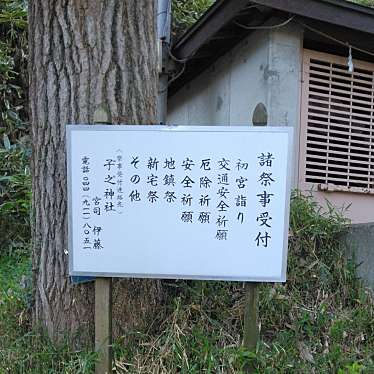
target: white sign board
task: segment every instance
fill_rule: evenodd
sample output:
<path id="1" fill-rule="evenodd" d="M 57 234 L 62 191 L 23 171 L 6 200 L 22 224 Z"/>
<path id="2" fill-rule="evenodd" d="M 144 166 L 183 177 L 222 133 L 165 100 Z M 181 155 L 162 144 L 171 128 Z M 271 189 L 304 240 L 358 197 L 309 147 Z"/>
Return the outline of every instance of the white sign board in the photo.
<path id="1" fill-rule="evenodd" d="M 292 134 L 292 128 L 278 128 L 184 126 L 68 125 L 67 130 L 69 206 L 69 241 L 70 275 L 79 275 L 262 281 L 285 281 L 286 273 Z"/>

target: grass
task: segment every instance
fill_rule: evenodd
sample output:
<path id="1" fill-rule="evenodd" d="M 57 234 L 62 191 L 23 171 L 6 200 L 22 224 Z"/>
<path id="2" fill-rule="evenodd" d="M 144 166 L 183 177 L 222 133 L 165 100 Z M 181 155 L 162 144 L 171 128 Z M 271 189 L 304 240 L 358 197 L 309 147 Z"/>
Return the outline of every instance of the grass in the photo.
<path id="1" fill-rule="evenodd" d="M 14 251 L 9 255 L 0 258 L 0 374 L 12 374 L 25 373 L 29 374 L 58 373 L 75 374 L 92 373 L 96 356 L 93 352 L 79 352 L 71 350 L 67 344 L 53 345 L 45 335 L 30 328 L 30 322 L 29 309 L 31 300 L 29 280 L 30 278 L 31 262 L 27 253 Z"/>
<path id="2" fill-rule="evenodd" d="M 261 339 L 255 352 L 250 352 L 240 347 L 243 324 L 244 288 L 241 282 L 165 281 L 164 285 L 169 295 L 168 303 L 160 307 L 160 317 L 152 323 L 147 331 L 132 331 L 116 340 L 114 345 L 116 373 L 241 373 L 248 362 L 252 363 L 258 373 L 334 373 L 343 374 L 374 373 L 374 305 L 371 292 L 363 287 L 355 275 L 355 267 L 345 259 L 339 238 L 346 222 L 341 215 L 334 211 L 323 214 L 317 205 L 307 198 L 294 194 L 291 212 L 291 236 L 290 240 L 287 284 L 260 284 L 260 303 Z M 92 373 L 96 356 L 91 352 L 79 352 L 71 350 L 68 345 L 54 346 L 45 336 L 30 329 L 28 313 L 29 291 L 25 281 L 31 265 L 26 255 L 13 255 L 0 259 L 0 373 Z"/>

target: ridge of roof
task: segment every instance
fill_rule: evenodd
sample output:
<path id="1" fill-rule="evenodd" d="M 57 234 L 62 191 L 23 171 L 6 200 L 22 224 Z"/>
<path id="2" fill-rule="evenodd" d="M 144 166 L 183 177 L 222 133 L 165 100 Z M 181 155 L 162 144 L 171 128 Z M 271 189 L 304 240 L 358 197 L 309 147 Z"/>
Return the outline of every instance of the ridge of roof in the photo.
<path id="1" fill-rule="evenodd" d="M 210 64 L 237 44 L 257 27 L 261 27 L 272 17 L 280 19 L 289 17 L 296 19 L 292 22 L 300 22 L 315 24 L 317 28 L 326 29 L 328 33 L 337 38 L 341 35 L 347 43 L 356 43 L 358 47 L 374 52 L 374 48 L 370 41 L 374 33 L 374 9 L 344 0 L 217 0 L 200 18 L 197 22 L 186 31 L 172 47 L 171 54 L 175 59 L 185 63 L 182 72 L 172 82 L 169 93 L 173 95 L 181 86 L 192 79 L 207 68 Z M 250 24 L 248 29 L 238 27 L 237 20 L 248 19 Z"/>
<path id="2" fill-rule="evenodd" d="M 363 14 L 365 16 L 373 17 L 373 27 L 368 30 L 364 30 L 357 28 L 358 31 L 370 32 L 374 33 L 374 8 L 372 8 L 344 0 L 262 0 L 217 0 L 200 18 L 197 22 L 188 29 L 186 31 L 176 42 L 173 46 L 173 50 L 178 50 L 181 46 L 187 42 L 206 24 L 214 19 L 214 15 L 219 13 L 223 7 L 225 7 L 232 11 L 227 13 L 233 16 L 235 12 L 238 12 L 247 6 L 254 5 L 264 6 L 292 13 L 298 11 L 299 14 L 295 13 L 295 14 L 308 17 L 308 13 L 305 9 L 304 14 L 300 14 L 303 2 L 306 6 L 309 3 L 325 5 L 331 6 L 343 10 L 355 13 L 355 12 Z M 335 20 L 330 22 L 339 25 L 339 23 L 339 22 Z M 351 27 L 356 29 L 357 25 Z M 227 23 L 231 19 L 226 19 Z M 340 25 L 345 26 L 342 22 Z M 324 20 L 325 22 L 329 22 L 328 20 Z"/>

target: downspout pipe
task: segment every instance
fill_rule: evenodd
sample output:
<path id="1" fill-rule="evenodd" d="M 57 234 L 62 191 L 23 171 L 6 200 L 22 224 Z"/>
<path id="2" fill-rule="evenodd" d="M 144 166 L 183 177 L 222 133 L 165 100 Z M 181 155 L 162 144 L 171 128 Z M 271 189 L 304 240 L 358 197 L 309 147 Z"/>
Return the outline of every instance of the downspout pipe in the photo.
<path id="1" fill-rule="evenodd" d="M 170 43 L 171 37 L 170 38 L 171 30 L 171 0 L 157 0 L 157 28 L 158 36 L 157 40 L 158 46 L 158 74 L 159 78 L 158 83 L 157 112 L 157 119 L 159 124 L 166 124 L 167 116 L 168 79 L 168 67 Z"/>

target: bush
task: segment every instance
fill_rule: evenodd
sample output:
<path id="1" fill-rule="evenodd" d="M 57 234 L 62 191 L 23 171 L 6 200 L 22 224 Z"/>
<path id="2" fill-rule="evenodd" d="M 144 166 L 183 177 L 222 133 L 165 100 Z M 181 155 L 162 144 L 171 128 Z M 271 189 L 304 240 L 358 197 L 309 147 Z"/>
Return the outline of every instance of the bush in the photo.
<path id="1" fill-rule="evenodd" d="M 185 30 L 193 25 L 199 18 L 214 2 L 214 0 L 195 0 L 191 1 L 181 0 L 173 0 L 172 5 L 173 22 L 172 33 L 173 39 L 176 40 L 182 35 Z"/>
<path id="2" fill-rule="evenodd" d="M 0 65 L 0 230 L 1 234 L 0 241 L 0 251 L 26 245 L 30 238 L 30 211 L 31 183 L 29 167 L 30 153 L 29 129 L 28 129 L 26 104 L 27 98 L 27 76 L 26 72 L 27 42 L 26 28 L 27 22 L 26 3 L 22 1 L 11 1 L 7 0 L 0 3 Z"/>
<path id="3" fill-rule="evenodd" d="M 154 322 L 148 331 L 128 333 L 116 343 L 117 373 L 242 373 L 244 366 L 251 362 L 257 373 L 319 373 L 374 372 L 372 353 L 374 349 L 374 305 L 369 291 L 362 287 L 355 275 L 355 267 L 345 259 L 339 236 L 345 230 L 347 222 L 341 214 L 331 209 L 325 213 L 312 199 L 295 192 L 292 197 L 291 206 L 288 270 L 288 279 L 286 283 L 264 283 L 259 286 L 260 299 L 259 312 L 261 327 L 261 338 L 255 353 L 240 348 L 243 328 L 243 311 L 245 303 L 245 289 L 242 283 L 231 282 L 178 281 L 169 283 L 171 300 L 165 313 L 165 305 L 160 310 L 160 320 Z"/>
<path id="4" fill-rule="evenodd" d="M 31 179 L 28 165 L 29 161 L 29 149 L 21 144 L 10 146 L 10 148 L 0 148 L 0 230 L 2 233 L 0 241 L 0 248 L 7 249 L 11 249 L 25 246 L 28 242 L 30 238 L 30 215 L 31 193 Z"/>

